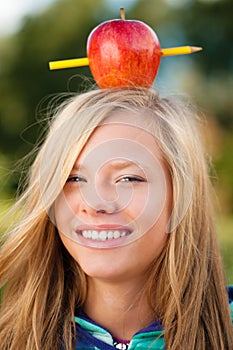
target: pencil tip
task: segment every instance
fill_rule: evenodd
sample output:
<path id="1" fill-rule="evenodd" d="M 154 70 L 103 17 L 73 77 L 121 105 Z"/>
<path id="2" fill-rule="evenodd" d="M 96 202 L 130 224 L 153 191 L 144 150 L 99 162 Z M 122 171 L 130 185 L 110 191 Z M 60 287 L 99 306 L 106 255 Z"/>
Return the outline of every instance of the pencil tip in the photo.
<path id="1" fill-rule="evenodd" d="M 197 52 L 203 50 L 203 48 L 201 47 L 193 47 L 192 45 L 191 49 L 191 53 Z"/>

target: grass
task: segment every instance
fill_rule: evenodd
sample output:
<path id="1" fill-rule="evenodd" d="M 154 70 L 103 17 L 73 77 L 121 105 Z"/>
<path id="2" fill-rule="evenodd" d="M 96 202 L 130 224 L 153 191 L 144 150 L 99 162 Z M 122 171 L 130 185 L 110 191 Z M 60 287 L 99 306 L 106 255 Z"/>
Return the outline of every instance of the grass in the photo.
<path id="1" fill-rule="evenodd" d="M 5 213 L 8 211 L 13 204 L 13 200 L 3 196 L 3 198 L 1 198 L 0 205 L 0 229 L 4 231 L 6 225 L 4 225 L 4 221 L 3 221 Z M 0 233 L 1 235 L 1 231 Z"/>
<path id="2" fill-rule="evenodd" d="M 227 216 L 219 218 L 218 218 L 217 222 L 218 234 L 221 252 L 222 252 L 223 259 L 226 276 L 228 284 L 229 284 L 233 285 L 233 216 Z"/>

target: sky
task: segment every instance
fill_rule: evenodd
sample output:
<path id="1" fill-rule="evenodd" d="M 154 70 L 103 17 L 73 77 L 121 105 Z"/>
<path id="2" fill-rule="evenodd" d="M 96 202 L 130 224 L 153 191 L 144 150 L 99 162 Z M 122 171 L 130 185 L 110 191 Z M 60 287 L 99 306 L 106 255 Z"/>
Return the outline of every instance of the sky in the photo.
<path id="1" fill-rule="evenodd" d="M 34 13 L 42 10 L 46 8 L 46 6 L 57 0 L 2 0 L 0 10 L 0 36 L 4 36 L 12 33 L 16 31 L 20 26 L 22 20 L 25 15 Z M 133 5 L 136 0 L 105 0 L 106 4 L 112 8 L 121 7 L 125 7 L 126 9 Z M 188 2 L 193 1 L 194 0 L 166 0 L 170 5 L 177 6 L 181 6 Z M 220 1 L 218 0 L 198 0 L 201 1 Z M 77 2 L 81 0 L 77 0 Z"/>
<path id="2" fill-rule="evenodd" d="M 32 14 L 42 10 L 48 5 L 57 0 L 6 0 L 2 0 L 0 10 L 0 36 L 8 35 L 16 31 L 20 26 L 21 22 L 25 15 Z M 126 9 L 133 5 L 136 0 L 105 0 L 107 5 L 113 7 L 125 7 Z M 77 2 L 81 0 L 77 0 Z"/>
<path id="3" fill-rule="evenodd" d="M 32 14 L 42 10 L 46 8 L 46 6 L 57 0 L 6 0 L 2 0 L 0 10 L 0 36 L 8 35 L 16 31 L 20 26 L 21 22 L 25 15 Z M 112 7 L 118 6 L 125 6 L 126 8 L 132 5 L 136 0 L 105 0 L 108 5 Z M 77 0 L 77 2 L 81 0 Z"/>
<path id="4" fill-rule="evenodd" d="M 36 0 L 38 1 L 32 0 L 4 0 L 1 2 L 0 15 L 0 36 L 4 36 L 12 33 L 18 29 L 22 20 L 25 15 L 37 12 L 44 9 L 47 5 L 53 2 L 55 0 Z"/>

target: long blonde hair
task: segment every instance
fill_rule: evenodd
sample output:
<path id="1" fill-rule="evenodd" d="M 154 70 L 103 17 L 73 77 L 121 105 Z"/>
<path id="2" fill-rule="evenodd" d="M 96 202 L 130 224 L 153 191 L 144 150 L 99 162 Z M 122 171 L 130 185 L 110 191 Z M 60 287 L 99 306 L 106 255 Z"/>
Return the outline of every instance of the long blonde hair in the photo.
<path id="1" fill-rule="evenodd" d="M 0 342 L 2 350 L 24 349 L 29 350 L 73 349 L 74 317 L 74 307 L 82 307 L 86 297 L 86 276 L 62 244 L 53 221 L 53 203 L 62 189 L 75 161 L 94 129 L 113 113 L 123 111 L 152 116 L 150 123 L 151 131 L 158 141 L 171 175 L 173 191 L 173 210 L 170 223 L 169 238 L 160 256 L 154 261 L 147 287 L 148 298 L 155 315 L 163 323 L 166 349 L 207 349 L 218 350 L 231 348 L 233 343 L 231 324 L 222 264 L 216 238 L 210 194 L 210 187 L 206 163 L 198 134 L 196 112 L 186 104 L 171 98 L 160 98 L 155 91 L 147 89 L 106 89 L 92 91 L 84 94 L 71 97 L 57 111 L 51 123 L 49 132 L 31 168 L 27 187 L 13 210 L 21 212 L 21 218 L 14 227 L 4 235 L 0 258 L 0 286 L 5 287 L 0 316 Z M 182 208 L 187 201 L 187 193 L 191 197 L 186 208 Z"/>

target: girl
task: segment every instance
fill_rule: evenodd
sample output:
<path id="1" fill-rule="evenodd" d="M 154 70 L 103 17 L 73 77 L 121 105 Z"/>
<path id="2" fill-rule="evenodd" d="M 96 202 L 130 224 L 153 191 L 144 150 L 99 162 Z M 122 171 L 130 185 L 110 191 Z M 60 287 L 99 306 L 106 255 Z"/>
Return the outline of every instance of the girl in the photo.
<path id="1" fill-rule="evenodd" d="M 101 349 L 164 349 L 215 350 L 232 349 L 233 341 L 228 295 L 232 307 L 231 289 L 226 290 L 222 264 L 216 239 L 207 169 L 199 137 L 195 110 L 178 101 L 159 97 L 155 91 L 147 89 L 103 89 L 72 97 L 58 110 L 51 124 L 49 133 L 30 171 L 28 186 L 14 210 L 21 210 L 21 220 L 4 238 L 0 261 L 0 282 L 4 289 L 0 321 L 0 342 L 2 350 Z"/>

